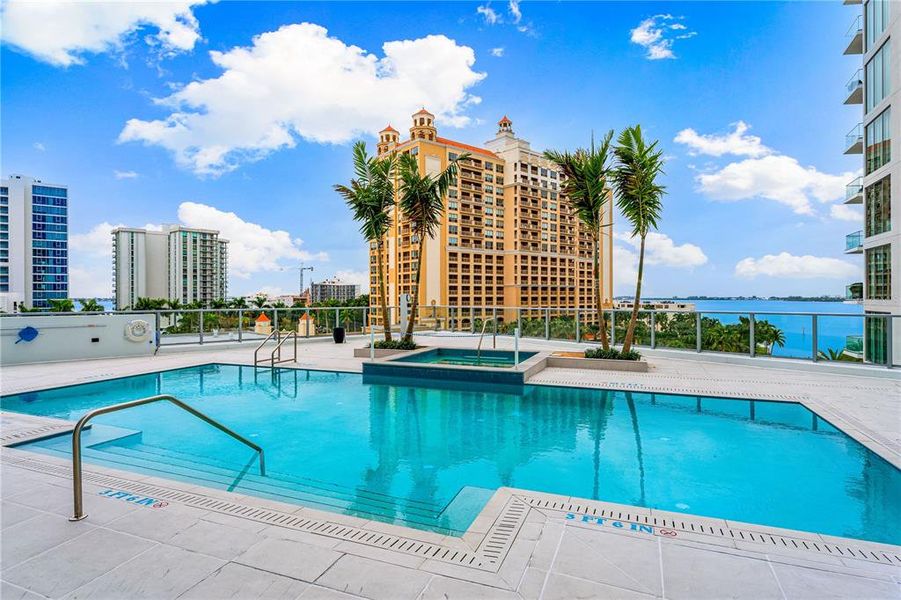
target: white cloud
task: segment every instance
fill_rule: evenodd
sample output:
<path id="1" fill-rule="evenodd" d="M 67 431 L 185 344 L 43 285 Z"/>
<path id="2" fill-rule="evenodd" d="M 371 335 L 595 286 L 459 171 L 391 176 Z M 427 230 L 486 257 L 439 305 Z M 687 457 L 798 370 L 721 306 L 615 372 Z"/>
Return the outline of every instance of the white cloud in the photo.
<path id="1" fill-rule="evenodd" d="M 698 175 L 696 179 L 701 192 L 716 200 L 733 201 L 762 198 L 775 201 L 789 207 L 797 214 L 813 214 L 812 202 L 828 203 L 843 197 L 845 183 L 854 176 L 850 171 L 837 176 L 821 172 L 812 166 L 804 167 L 794 158 L 783 155 L 770 155 L 759 158 L 751 158 L 729 164 L 714 172 Z"/>
<path id="2" fill-rule="evenodd" d="M 213 63 L 224 71 L 219 77 L 195 80 L 170 96 L 155 101 L 173 112 L 161 120 L 130 119 L 119 136 L 119 142 L 137 141 L 161 146 L 173 152 L 178 163 L 201 175 L 218 175 L 237 168 L 241 163 L 259 159 L 276 150 L 295 146 L 298 138 L 321 143 L 343 143 L 363 133 L 374 135 L 389 122 L 406 122 L 414 111 L 426 105 L 443 125 L 462 127 L 471 121 L 463 112 L 481 99 L 466 91 L 486 76 L 472 69 L 476 58 L 473 50 L 439 34 L 413 40 L 385 42 L 382 58 L 329 36 L 327 31 L 316 24 L 291 24 L 255 37 L 252 46 L 210 53 Z"/>
<path id="3" fill-rule="evenodd" d="M 508 4 L 508 9 L 511 16 L 514 24 L 519 24 L 522 19 L 522 13 L 520 7 L 520 2 L 517 0 L 510 0 Z"/>
<path id="4" fill-rule="evenodd" d="M 73 264 L 69 270 L 70 297 L 75 298 L 108 298 L 112 296 L 111 270 L 109 264 L 105 265 L 95 263 L 90 265 Z"/>
<path id="5" fill-rule="evenodd" d="M 125 171 L 114 170 L 114 175 L 116 179 L 133 179 L 139 177 L 139 174 L 136 172 L 131 170 Z"/>
<path id="6" fill-rule="evenodd" d="M 164 55 L 191 50 L 200 38 L 199 25 L 191 9 L 207 0 L 184 0 L 132 2 L 126 1 L 107 2 L 68 0 L 5 0 L 0 11 L 0 19 L 3 23 L 2 40 L 46 63 L 64 67 L 85 63 L 84 55 L 122 49 L 127 40 L 146 27 L 156 31 L 143 37 Z"/>
<path id="7" fill-rule="evenodd" d="M 718 157 L 726 154 L 756 157 L 766 156 L 773 153 L 771 149 L 763 145 L 760 137 L 746 134 L 751 127 L 743 121 L 739 121 L 734 124 L 734 130 L 726 134 L 698 134 L 694 129 L 688 128 L 681 130 L 674 139 L 674 142 L 688 146 L 690 155 L 704 154 Z"/>
<path id="8" fill-rule="evenodd" d="M 297 238 L 292 239 L 289 233 L 283 230 L 270 230 L 258 224 L 243 220 L 233 212 L 225 212 L 208 205 L 192 202 L 184 202 L 179 205 L 178 214 L 179 221 L 186 226 L 216 230 L 220 231 L 220 237 L 229 241 L 229 274 L 239 278 L 246 278 L 257 272 L 278 270 L 286 266 L 282 261 L 294 262 L 315 260 L 320 261 L 328 261 L 328 255 L 323 252 L 312 252 L 302 249 L 303 241 Z"/>
<path id="9" fill-rule="evenodd" d="M 40 142 L 34 142 L 32 146 L 36 150 L 40 152 L 45 152 L 46 148 L 44 144 Z"/>
<path id="10" fill-rule="evenodd" d="M 834 204 L 830 206 L 830 216 L 835 219 L 845 221 L 861 223 L 863 222 L 863 216 L 862 211 L 850 205 L 838 204 Z"/>
<path id="11" fill-rule="evenodd" d="M 675 40 L 687 39 L 697 34 L 693 31 L 687 31 L 687 27 L 681 21 L 684 17 L 678 17 L 668 14 L 658 14 L 644 20 L 636 27 L 630 30 L 630 38 L 631 42 L 643 47 L 647 52 L 646 56 L 649 60 L 672 59 L 677 58 L 672 49 Z M 674 31 L 685 31 L 675 36 Z"/>
<path id="12" fill-rule="evenodd" d="M 678 245 L 667 235 L 656 232 L 649 232 L 646 237 L 645 250 L 645 265 L 660 265 L 678 268 L 691 268 L 707 264 L 708 258 L 699 246 L 689 243 Z M 640 247 L 640 238 L 623 233 L 614 235 L 615 239 L 622 241 L 630 245 L 636 252 Z"/>
<path id="13" fill-rule="evenodd" d="M 493 25 L 502 22 L 500 15 L 496 11 L 486 4 L 487 5 L 481 5 L 477 7 L 476 12 L 484 18 L 486 24 Z"/>
<path id="14" fill-rule="evenodd" d="M 777 255 L 766 255 L 760 258 L 748 257 L 738 262 L 735 267 L 735 275 L 742 278 L 751 279 L 761 276 L 779 278 L 802 279 L 845 279 L 860 275 L 860 267 L 842 260 L 828 257 L 818 257 L 810 255 L 796 256 L 784 251 Z"/>
<path id="15" fill-rule="evenodd" d="M 503 57 L 505 52 L 505 48 L 503 47 L 495 47 L 497 48 L 492 48 L 490 51 L 491 55 L 495 57 Z"/>
<path id="16" fill-rule="evenodd" d="M 344 270 L 340 270 L 335 273 L 335 278 L 345 283 L 359 285 L 361 289 L 361 293 L 369 293 L 370 279 L 369 273 L 364 271 Z"/>
<path id="17" fill-rule="evenodd" d="M 86 233 L 75 234 L 69 235 L 69 245 L 74 255 L 85 255 L 91 257 L 111 257 L 112 240 L 111 235 L 111 231 L 117 227 L 123 227 L 123 224 L 114 225 L 107 222 L 103 222 L 96 225 Z"/>

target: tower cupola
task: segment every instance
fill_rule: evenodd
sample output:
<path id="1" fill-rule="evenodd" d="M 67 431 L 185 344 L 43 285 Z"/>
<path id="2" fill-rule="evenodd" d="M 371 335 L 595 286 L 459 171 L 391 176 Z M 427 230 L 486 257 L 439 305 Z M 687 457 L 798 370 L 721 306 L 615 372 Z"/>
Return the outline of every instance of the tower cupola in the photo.
<path id="1" fill-rule="evenodd" d="M 379 140 L 377 146 L 377 150 L 378 154 L 383 154 L 388 152 L 398 145 L 399 137 L 399 132 L 396 130 L 389 124 L 387 127 L 379 132 Z"/>
<path id="2" fill-rule="evenodd" d="M 419 139 L 433 141 L 437 138 L 437 130 L 434 124 L 434 115 L 423 108 L 412 116 L 413 124 L 410 130 L 411 140 Z"/>
<path id="3" fill-rule="evenodd" d="M 498 122 L 499 129 L 498 130 L 498 135 L 506 133 L 513 134 L 512 125 L 512 121 L 505 115 Z"/>

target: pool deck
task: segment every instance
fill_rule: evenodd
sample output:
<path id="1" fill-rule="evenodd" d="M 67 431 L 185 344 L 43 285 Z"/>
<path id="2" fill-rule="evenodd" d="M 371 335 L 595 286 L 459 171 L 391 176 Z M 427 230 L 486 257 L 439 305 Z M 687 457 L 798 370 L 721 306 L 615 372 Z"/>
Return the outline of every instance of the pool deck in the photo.
<path id="1" fill-rule="evenodd" d="M 67 522 L 71 507 L 71 465 L 59 459 L 5 447 L 0 450 L 0 573 L 2 598 L 369 598 L 373 599 L 480 598 L 568 599 L 581 598 L 901 598 L 901 547 L 507 488 L 500 489 L 461 539 L 92 465 L 85 466 L 86 521 Z M 769 360 L 740 365 L 664 352 L 648 352 L 649 373 L 549 368 L 532 377 L 529 383 L 801 402 L 894 464 L 901 467 L 901 372 L 873 371 L 871 376 L 855 376 L 821 365 Z M 252 364 L 252 347 L 165 348 L 158 356 L 2 367 L 2 392 L 7 394 L 214 362 Z M 342 346 L 316 340 L 300 344 L 297 368 L 360 372 L 363 359 L 353 358 L 353 349 L 367 342 L 359 337 Z M 7 413 L 0 415 L 0 445 L 66 430 L 67 422 Z M 580 345 L 523 339 L 522 351 L 577 350 Z M 472 337 L 423 336 L 419 343 L 455 347 L 474 346 Z M 498 338 L 498 349 L 511 349 L 512 340 Z"/>

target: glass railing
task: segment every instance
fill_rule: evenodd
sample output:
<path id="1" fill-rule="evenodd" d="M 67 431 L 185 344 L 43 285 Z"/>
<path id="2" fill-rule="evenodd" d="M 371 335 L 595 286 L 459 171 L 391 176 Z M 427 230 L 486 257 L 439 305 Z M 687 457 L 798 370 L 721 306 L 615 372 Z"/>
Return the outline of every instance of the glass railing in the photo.
<path id="1" fill-rule="evenodd" d="M 857 71 L 848 82 L 846 86 L 847 95 L 849 96 L 857 90 L 863 87 L 863 69 L 858 69 Z"/>
<path id="2" fill-rule="evenodd" d="M 859 249 L 862 245 L 863 234 L 862 229 L 853 233 L 846 235 L 846 252 L 855 250 Z"/>
<path id="3" fill-rule="evenodd" d="M 847 201 L 863 193 L 863 177 L 857 177 L 851 182 L 846 185 L 845 200 Z"/>
<path id="4" fill-rule="evenodd" d="M 863 127 L 861 123 L 859 123 L 846 134 L 845 149 L 846 152 L 857 144 L 862 144 L 863 138 Z"/>
<path id="5" fill-rule="evenodd" d="M 845 35 L 846 38 L 852 39 L 856 36 L 862 34 L 862 27 L 863 19 L 862 15 L 858 15 L 852 23 L 849 28 Z"/>
<path id="6" fill-rule="evenodd" d="M 845 296 L 846 300 L 861 300 L 863 297 L 863 282 L 858 282 L 847 285 L 845 289 Z"/>

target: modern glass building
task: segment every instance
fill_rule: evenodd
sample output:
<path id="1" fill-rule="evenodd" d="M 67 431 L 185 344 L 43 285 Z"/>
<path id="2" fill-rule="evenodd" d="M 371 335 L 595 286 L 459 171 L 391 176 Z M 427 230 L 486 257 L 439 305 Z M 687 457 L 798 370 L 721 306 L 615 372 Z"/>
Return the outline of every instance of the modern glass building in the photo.
<path id="1" fill-rule="evenodd" d="M 49 308 L 50 300 L 67 298 L 69 294 L 68 219 L 68 189 L 65 185 L 51 184 L 23 175 L 13 175 L 0 183 L 0 309 L 9 312 L 16 311 L 22 306 L 34 308 Z"/>

